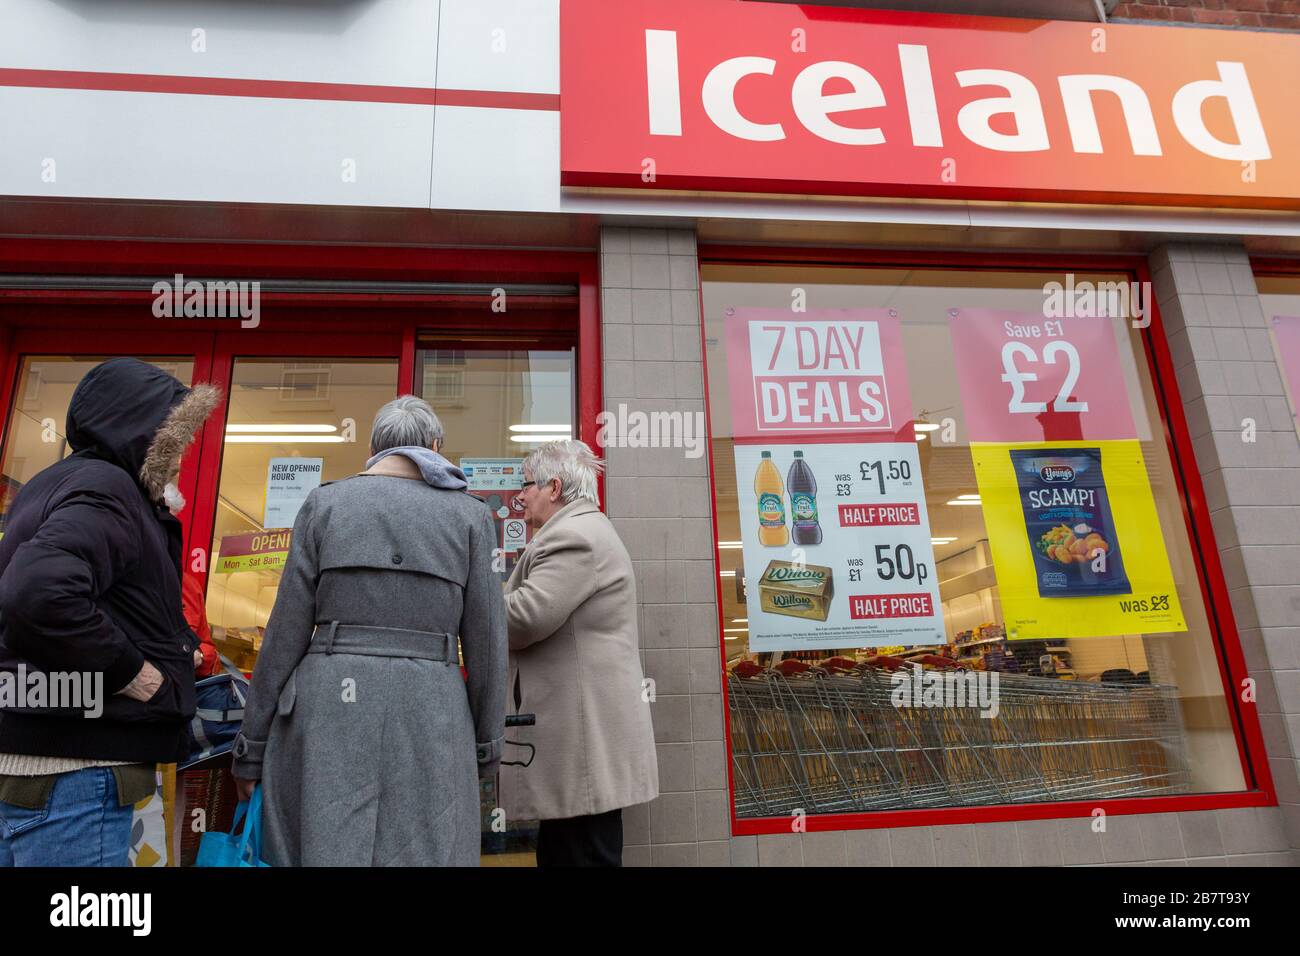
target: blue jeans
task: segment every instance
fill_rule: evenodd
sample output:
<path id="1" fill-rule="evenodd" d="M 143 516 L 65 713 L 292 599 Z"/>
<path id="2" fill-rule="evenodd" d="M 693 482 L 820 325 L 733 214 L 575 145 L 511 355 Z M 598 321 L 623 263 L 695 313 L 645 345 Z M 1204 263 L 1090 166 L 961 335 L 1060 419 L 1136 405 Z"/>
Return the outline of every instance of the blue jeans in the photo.
<path id="1" fill-rule="evenodd" d="M 95 767 L 59 775 L 44 809 L 30 809 L 0 802 L 0 867 L 116 867 L 128 865 L 133 805 L 119 806 L 116 780 L 110 768 Z"/>

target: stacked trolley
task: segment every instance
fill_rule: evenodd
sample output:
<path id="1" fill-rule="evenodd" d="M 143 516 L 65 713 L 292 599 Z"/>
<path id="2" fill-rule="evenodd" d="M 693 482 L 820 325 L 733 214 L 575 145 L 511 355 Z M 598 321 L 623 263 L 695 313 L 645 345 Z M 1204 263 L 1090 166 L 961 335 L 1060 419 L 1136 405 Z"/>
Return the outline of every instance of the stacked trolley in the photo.
<path id="1" fill-rule="evenodd" d="M 921 700 L 897 706 L 896 680 L 911 679 L 911 670 L 891 671 L 900 661 L 883 666 L 788 668 L 765 670 L 743 664 L 727 676 L 737 817 L 785 816 L 798 809 L 811 814 L 969 805 L 1109 798 L 1187 792 L 1188 774 L 1181 710 L 1173 687 L 1149 684 L 1103 684 L 999 673 L 996 716 L 986 717 L 978 707 L 924 706 Z"/>

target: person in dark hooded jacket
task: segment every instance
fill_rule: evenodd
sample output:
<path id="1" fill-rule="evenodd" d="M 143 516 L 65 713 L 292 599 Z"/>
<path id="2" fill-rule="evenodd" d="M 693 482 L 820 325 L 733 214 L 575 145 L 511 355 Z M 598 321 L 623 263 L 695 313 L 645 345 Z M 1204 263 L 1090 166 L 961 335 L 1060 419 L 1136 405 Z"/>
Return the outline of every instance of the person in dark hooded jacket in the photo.
<path id="1" fill-rule="evenodd" d="M 186 754 L 186 727 L 194 713 L 194 652 L 198 644 L 182 613 L 181 572 L 182 528 L 165 503 L 177 504 L 176 478 L 184 451 L 220 399 L 217 388 L 204 384 L 191 389 L 154 366 L 120 357 L 95 366 L 78 384 L 70 403 L 65 432 L 73 454 L 39 473 L 19 491 L 11 506 L 0 545 L 0 713 L 0 866 L 127 865 L 133 803 L 153 792 L 155 764 L 177 760 Z M 50 691 L 42 697 L 31 693 L 36 674 Z M 25 681 L 28 693 L 4 693 L 6 680 L 11 691 Z M 83 690 L 77 702 L 66 695 L 76 686 Z M 62 678 L 64 696 L 51 692 Z"/>

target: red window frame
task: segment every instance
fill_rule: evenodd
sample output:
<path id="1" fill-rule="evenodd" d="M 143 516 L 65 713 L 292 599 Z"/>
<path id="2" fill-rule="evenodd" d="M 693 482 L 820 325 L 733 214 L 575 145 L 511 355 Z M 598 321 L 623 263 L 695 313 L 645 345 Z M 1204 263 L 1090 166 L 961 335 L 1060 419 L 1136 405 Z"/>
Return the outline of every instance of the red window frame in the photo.
<path id="1" fill-rule="evenodd" d="M 305 338 L 302 333 L 250 330 L 216 333 L 210 381 L 222 388 L 221 400 L 199 436 L 200 460 L 208 466 L 200 470 L 198 486 L 192 522 L 187 541 L 186 564 L 191 564 L 195 548 L 204 550 L 203 572 L 198 576 L 206 595 L 212 555 L 211 550 L 224 452 L 224 435 L 228 412 L 229 390 L 236 358 L 258 359 L 293 358 L 313 359 L 352 358 L 398 361 L 397 393 L 402 394 L 402 338 L 398 332 L 369 332 L 335 331 L 325 339 Z M 363 430 L 368 423 L 357 423 Z"/>
<path id="2" fill-rule="evenodd" d="M 595 251 L 579 252 L 368 246 L 63 239 L 0 239 L 0 272 L 33 275 L 169 276 L 177 272 L 206 277 L 265 279 L 280 278 L 425 282 L 474 282 L 505 286 L 518 283 L 565 283 L 577 287 L 576 302 L 538 301 L 516 296 L 508 307 L 531 313 L 520 324 L 540 328 L 553 324 L 557 305 L 577 309 L 579 415 L 578 436 L 601 454 L 595 443 L 602 393 L 598 263 Z M 499 313 L 473 315 L 469 305 L 488 306 L 469 297 L 446 294 L 336 293 L 264 293 L 263 306 L 300 306 L 304 311 L 298 320 L 276 321 L 274 331 L 303 331 L 318 337 L 344 332 L 391 330 L 401 335 L 399 389 L 412 390 L 417 332 L 430 323 L 436 306 L 439 326 L 472 330 L 501 326 Z M 49 326 L 53 320 L 65 328 L 158 330 L 160 322 L 185 321 L 186 330 L 229 330 L 231 321 L 147 320 L 137 307 L 153 301 L 151 292 L 48 290 L 0 290 L 0 364 L 6 359 L 15 329 Z M 105 306 L 101 314 L 58 306 Z M 271 334 L 261 329 L 240 331 L 244 335 Z M 456 317 L 444 307 L 464 304 Z M 119 307 L 136 305 L 134 312 Z"/>
<path id="3" fill-rule="evenodd" d="M 570 298 L 513 296 L 506 304 L 513 316 L 492 312 L 485 298 L 451 293 L 263 292 L 261 325 L 254 329 L 237 329 L 236 320 L 157 319 L 149 308 L 155 296 L 147 290 L 0 289 L 0 392 L 13 400 L 18 360 L 22 354 L 195 355 L 194 382 L 208 381 L 227 389 L 235 357 L 397 357 L 397 394 L 413 393 L 417 338 L 427 327 L 443 332 L 490 333 L 510 322 L 520 332 L 544 336 L 562 326 L 572 331 L 577 349 L 577 436 L 604 457 L 595 439 L 602 396 L 598 263 L 596 253 L 371 246 L 66 239 L 0 239 L 0 273 L 49 276 L 171 276 L 178 273 L 207 278 L 489 283 L 492 287 L 531 283 L 572 284 L 578 293 Z M 210 549 L 226 413 L 225 396 L 186 457 L 181 490 L 191 504 L 183 513 L 187 568 L 195 546 Z"/>
<path id="4" fill-rule="evenodd" d="M 1249 261 L 1253 272 L 1256 276 L 1261 276 L 1300 279 L 1300 258 L 1268 257 L 1258 257 L 1252 256 Z"/>
<path id="5" fill-rule="evenodd" d="M 802 821 L 808 832 L 1090 817 L 1098 809 L 1114 815 L 1192 811 L 1278 805 L 1257 709 L 1242 703 L 1236 691 L 1248 674 L 1199 473 L 1159 309 L 1153 295 L 1150 301 L 1152 320 L 1142 337 L 1189 537 L 1196 545 L 1194 560 L 1233 724 L 1246 790 L 1238 792 L 942 808 L 910 809 L 838 814 L 810 814 Z M 700 243 L 699 264 L 828 266 L 845 268 L 902 267 L 934 271 L 958 269 L 1009 272 L 1043 272 L 1100 271 L 1128 274 L 1135 281 L 1150 282 L 1147 260 L 1134 256 L 928 253 L 848 249 L 820 249 Z M 790 833 L 789 817 L 741 818 L 736 817 L 725 644 L 722 640 L 722 580 L 715 575 L 731 830 L 734 836 Z M 715 487 L 710 479 L 715 560 L 719 538 Z M 710 477 L 714 474 L 711 421 L 707 418 Z M 703 280 L 700 289 L 702 348 L 704 335 Z M 709 387 L 707 361 L 703 370 L 706 401 Z"/>

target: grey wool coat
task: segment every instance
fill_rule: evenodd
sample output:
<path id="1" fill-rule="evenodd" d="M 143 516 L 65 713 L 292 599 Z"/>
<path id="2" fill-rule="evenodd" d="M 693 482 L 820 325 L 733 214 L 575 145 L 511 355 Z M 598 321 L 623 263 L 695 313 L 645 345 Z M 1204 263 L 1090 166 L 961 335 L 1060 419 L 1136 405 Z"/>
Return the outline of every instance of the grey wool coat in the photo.
<path id="1" fill-rule="evenodd" d="M 658 795 L 658 770 L 651 715 L 639 654 L 635 581 L 631 559 L 609 520 L 593 503 L 580 499 L 564 506 L 543 525 L 525 550 L 508 581 L 506 597 L 510 651 L 510 702 L 519 713 L 536 713 L 536 726 L 511 729 L 507 739 L 534 744 L 535 756 L 529 767 L 502 766 L 501 789 L 508 820 L 561 819 L 597 814 L 650 801 Z M 527 751 L 507 744 L 507 761 L 527 759 Z"/>
<path id="2" fill-rule="evenodd" d="M 242 732 L 235 745 L 235 776 L 263 783 L 263 859 L 273 866 L 478 865 L 480 848 L 479 779 L 494 773 L 500 757 L 505 705 L 506 637 L 501 586 L 491 567 L 496 532 L 486 505 L 461 491 L 429 486 L 409 460 L 393 455 L 365 473 L 319 487 L 309 495 L 295 522 L 288 559 L 254 672 Z M 423 660 L 411 654 L 440 653 L 450 635 L 450 661 Z M 463 677 L 454 653 L 458 634 L 468 678 Z M 331 622 L 341 622 L 330 645 Z"/>

